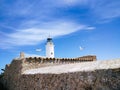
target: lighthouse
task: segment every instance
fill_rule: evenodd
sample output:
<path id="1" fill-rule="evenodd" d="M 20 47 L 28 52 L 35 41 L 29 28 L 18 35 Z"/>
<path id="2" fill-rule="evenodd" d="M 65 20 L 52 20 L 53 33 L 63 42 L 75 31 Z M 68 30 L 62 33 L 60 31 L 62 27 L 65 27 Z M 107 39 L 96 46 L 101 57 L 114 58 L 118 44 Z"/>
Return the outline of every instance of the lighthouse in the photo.
<path id="1" fill-rule="evenodd" d="M 46 50 L 46 57 L 50 58 L 54 58 L 54 45 L 52 40 L 53 39 L 49 37 L 48 39 L 47 37 Z"/>

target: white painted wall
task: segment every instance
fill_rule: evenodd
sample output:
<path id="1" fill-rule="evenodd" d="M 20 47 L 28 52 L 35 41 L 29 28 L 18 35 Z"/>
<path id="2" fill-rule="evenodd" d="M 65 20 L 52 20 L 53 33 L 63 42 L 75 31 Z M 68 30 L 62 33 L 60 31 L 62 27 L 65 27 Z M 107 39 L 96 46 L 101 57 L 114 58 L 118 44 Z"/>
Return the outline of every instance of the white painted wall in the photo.
<path id="1" fill-rule="evenodd" d="M 47 42 L 46 45 L 46 57 L 50 58 L 54 58 L 54 46 L 53 42 Z"/>

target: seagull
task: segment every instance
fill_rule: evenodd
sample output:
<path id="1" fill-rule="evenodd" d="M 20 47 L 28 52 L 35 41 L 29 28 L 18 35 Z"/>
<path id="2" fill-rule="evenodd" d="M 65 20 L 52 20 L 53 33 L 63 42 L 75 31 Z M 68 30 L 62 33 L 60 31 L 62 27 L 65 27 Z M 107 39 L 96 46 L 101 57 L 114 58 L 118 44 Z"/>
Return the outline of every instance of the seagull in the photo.
<path id="1" fill-rule="evenodd" d="M 43 50 L 38 48 L 36 50 L 37 52 L 41 52 Z"/>
<path id="2" fill-rule="evenodd" d="M 81 46 L 79 47 L 80 51 L 84 50 L 84 47 Z"/>

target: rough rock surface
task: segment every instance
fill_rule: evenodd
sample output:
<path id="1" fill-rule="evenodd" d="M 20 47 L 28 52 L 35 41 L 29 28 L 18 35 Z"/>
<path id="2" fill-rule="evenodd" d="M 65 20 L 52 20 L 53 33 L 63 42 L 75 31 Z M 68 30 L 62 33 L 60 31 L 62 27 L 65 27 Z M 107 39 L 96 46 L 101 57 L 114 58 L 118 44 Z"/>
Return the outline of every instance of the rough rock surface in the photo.
<path id="1" fill-rule="evenodd" d="M 19 81 L 21 81 L 23 90 L 28 90 L 29 87 L 29 90 L 120 90 L 120 68 L 118 69 L 101 70 L 97 70 L 89 72 L 77 72 L 71 73 L 55 74 L 36 74 L 26 75 L 22 75 L 21 80 Z"/>
<path id="2" fill-rule="evenodd" d="M 24 69 L 25 63 L 22 62 L 25 62 L 21 60 L 17 60 L 13 61 L 11 65 L 6 69 L 5 74 L 3 78 L 3 84 L 10 90 L 120 90 L 120 59 L 115 59 L 117 60 L 99 61 L 93 62 L 87 63 L 89 62 L 84 63 L 70 64 L 62 65 L 52 66 L 37 68 L 38 72 L 36 72 L 36 71 L 32 73 L 31 71 L 37 70 L 35 68 L 31 69 L 28 70 Z M 43 71 L 44 70 L 46 71 Z M 52 71 L 49 71 L 50 70 Z"/>

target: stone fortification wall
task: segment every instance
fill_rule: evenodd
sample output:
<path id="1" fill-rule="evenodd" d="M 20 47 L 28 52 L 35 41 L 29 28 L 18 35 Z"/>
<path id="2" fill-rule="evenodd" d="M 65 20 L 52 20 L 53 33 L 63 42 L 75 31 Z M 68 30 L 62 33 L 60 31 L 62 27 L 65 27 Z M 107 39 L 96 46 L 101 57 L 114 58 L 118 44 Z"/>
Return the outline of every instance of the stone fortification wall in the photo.
<path id="1" fill-rule="evenodd" d="M 23 61 L 23 65 L 22 63 L 23 66 L 22 71 L 25 71 L 26 70 L 38 68 L 48 66 L 58 65 L 63 64 L 77 63 L 86 62 L 95 61 L 96 60 L 96 56 L 82 56 L 84 57 L 72 58 L 49 58 L 35 57 L 31 57 L 25 58 Z"/>
<path id="2" fill-rule="evenodd" d="M 38 68 L 43 67 L 50 66 L 59 65 L 62 63 L 56 63 L 55 60 L 46 60 L 45 58 L 37 57 L 39 58 L 35 57 L 28 57 L 30 58 L 25 58 L 23 61 L 22 65 L 23 69 L 22 67 L 22 72 L 24 72 L 26 70 Z"/>
<path id="3" fill-rule="evenodd" d="M 71 73 L 55 74 L 34 74 L 30 75 L 28 74 L 22 75 L 18 82 L 17 83 L 20 85 L 13 88 L 15 89 L 9 89 L 12 90 L 120 90 L 120 68 L 116 68 L 118 69 L 101 70 L 99 70 L 88 72 L 77 72 Z M 16 79 L 14 80 L 16 81 Z"/>
<path id="4" fill-rule="evenodd" d="M 48 66 L 58 65 L 62 64 L 73 63 L 86 62 L 84 61 L 88 62 L 86 61 L 93 61 L 97 59 L 88 57 L 80 58 L 75 58 L 71 59 L 63 58 L 62 59 L 58 58 L 45 58 L 37 57 L 39 58 L 35 57 L 31 57 L 27 58 L 22 58 L 14 59 L 11 63 L 10 65 L 6 65 L 4 76 L 2 80 L 3 83 L 5 87 L 7 87 L 9 90 L 41 90 L 37 88 L 41 88 L 41 87 L 36 88 L 38 87 L 34 88 L 36 89 L 31 88 L 33 89 L 25 89 L 25 87 L 26 87 L 30 86 L 29 87 L 33 86 L 32 83 L 36 84 L 34 83 L 36 83 L 36 76 L 37 78 L 37 79 L 41 79 L 41 77 L 45 78 L 44 75 L 39 75 L 41 74 L 35 75 L 23 75 L 22 72 L 24 72 L 26 70 L 37 68 Z M 51 76 L 50 78 L 52 78 Z M 43 78 L 42 80 L 44 80 Z M 49 88 L 48 90 L 50 90 Z M 31 79 L 28 79 L 29 78 Z M 43 85 L 44 87 L 44 84 Z"/>
<path id="5" fill-rule="evenodd" d="M 19 82 L 21 74 L 22 66 L 22 60 L 13 60 L 11 64 L 10 65 L 6 65 L 6 66 L 3 79 L 2 80 L 2 81 L 4 85 L 4 86 L 8 88 L 8 90 L 14 90 L 14 87 L 19 87 Z M 17 89 L 16 88 L 16 90 L 17 90 Z"/>
<path id="6" fill-rule="evenodd" d="M 76 58 L 74 59 L 82 61 L 88 61 L 86 60 L 90 61 L 88 60 L 92 61 L 96 61 L 97 59 L 95 55 L 87 55 L 89 56 L 84 56 Z"/>

